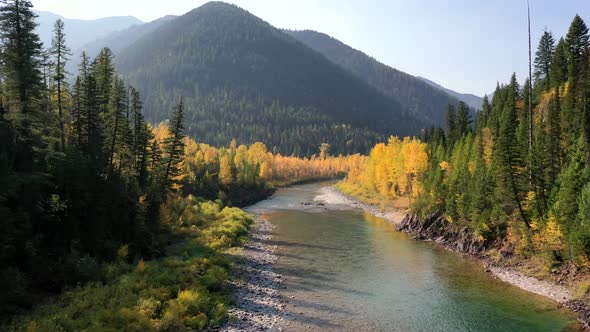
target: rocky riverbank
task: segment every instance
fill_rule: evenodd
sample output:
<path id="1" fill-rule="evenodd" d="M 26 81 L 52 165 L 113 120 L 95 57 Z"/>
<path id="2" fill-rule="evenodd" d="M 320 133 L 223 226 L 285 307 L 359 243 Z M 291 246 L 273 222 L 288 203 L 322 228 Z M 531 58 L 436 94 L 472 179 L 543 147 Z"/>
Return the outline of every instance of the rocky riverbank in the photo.
<path id="1" fill-rule="evenodd" d="M 584 303 L 573 299 L 568 290 L 563 286 L 531 277 L 513 269 L 492 264 L 485 254 L 488 244 L 484 243 L 473 236 L 465 229 L 456 229 L 449 224 L 441 214 L 433 214 L 422 220 L 403 211 L 383 208 L 362 202 L 331 187 L 324 187 L 310 205 L 315 208 L 328 209 L 360 209 L 386 220 L 399 230 L 407 233 L 416 240 L 435 242 L 450 250 L 478 258 L 487 270 L 501 280 L 533 293 L 548 297 L 578 313 L 580 321 L 588 328 L 590 320 L 590 308 Z M 276 246 L 268 243 L 272 236 L 273 225 L 262 217 L 258 215 L 251 230 L 251 238 L 242 249 L 240 262 L 236 268 L 237 280 L 234 284 L 236 303 L 230 310 L 230 321 L 220 330 L 228 332 L 245 331 L 279 331 L 286 318 L 284 311 L 287 302 L 278 294 L 285 277 L 274 272 L 272 267 L 277 258 L 275 254 Z"/>
<path id="2" fill-rule="evenodd" d="M 220 331 L 229 332 L 272 331 L 281 321 L 285 305 L 279 294 L 279 289 L 283 280 L 282 276 L 274 272 L 272 267 L 277 258 L 275 254 L 276 246 L 267 243 L 272 237 L 273 225 L 261 216 L 256 216 L 254 224 L 251 229 L 251 238 L 244 246 L 240 254 L 240 260 L 235 271 L 237 281 L 234 282 L 236 303 L 229 311 L 230 320 Z"/>
<path id="3" fill-rule="evenodd" d="M 325 187 L 320 190 L 320 194 L 314 200 L 333 207 L 343 206 L 349 208 L 361 209 L 380 218 L 387 220 L 390 224 L 396 225 L 400 223 L 406 215 L 406 212 L 394 209 L 387 208 L 383 209 L 375 205 L 364 203 L 353 197 L 344 193 L 333 187 Z"/>
<path id="4" fill-rule="evenodd" d="M 573 298 L 569 291 L 565 286 L 528 276 L 512 268 L 494 265 L 485 254 L 488 246 L 492 245 L 479 240 L 466 229 L 457 229 L 451 226 L 440 212 L 426 216 L 422 221 L 415 215 L 408 215 L 396 226 L 398 230 L 408 233 L 416 240 L 433 241 L 440 244 L 450 250 L 478 258 L 486 268 L 490 272 L 503 281 L 530 292 L 547 297 L 567 307 L 578 314 L 578 320 L 590 331 L 590 308 L 587 304 Z"/>
<path id="5" fill-rule="evenodd" d="M 574 299 L 566 287 L 546 281 L 531 277 L 513 269 L 492 264 L 485 254 L 488 246 L 492 245 L 479 240 L 466 229 L 457 229 L 447 222 L 443 215 L 439 213 L 431 214 L 422 220 L 415 215 L 392 209 L 383 211 L 380 207 L 362 202 L 333 188 L 329 188 L 329 194 L 333 200 L 340 200 L 345 201 L 352 206 L 363 210 L 385 219 L 400 231 L 407 233 L 416 240 L 436 242 L 449 250 L 477 258 L 488 271 L 503 281 L 530 292 L 547 297 L 567 307 L 578 314 L 578 320 L 584 325 L 586 329 L 590 330 L 590 308 L 587 304 Z"/>
<path id="6" fill-rule="evenodd" d="M 564 286 L 555 284 L 525 275 L 518 271 L 506 267 L 494 266 L 486 256 L 485 253 L 490 244 L 481 241 L 474 236 L 465 228 L 461 229 L 457 229 L 448 222 L 440 212 L 426 216 L 422 221 L 416 215 L 407 215 L 397 227 L 399 231 L 409 233 L 415 240 L 430 241 L 435 242 L 450 250 L 478 258 L 483 263 L 487 270 L 503 281 L 507 282 L 527 291 L 550 298 L 560 303 L 564 304 L 572 300 L 568 290 Z"/>

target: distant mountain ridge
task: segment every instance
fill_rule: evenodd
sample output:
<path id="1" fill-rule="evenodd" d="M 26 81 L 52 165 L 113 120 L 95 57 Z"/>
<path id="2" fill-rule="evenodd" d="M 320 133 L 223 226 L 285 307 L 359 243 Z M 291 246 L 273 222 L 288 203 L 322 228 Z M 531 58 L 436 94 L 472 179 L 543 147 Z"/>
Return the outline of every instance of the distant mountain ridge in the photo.
<path id="1" fill-rule="evenodd" d="M 442 86 L 428 79 L 423 77 L 417 76 L 418 79 L 420 79 L 430 85 L 441 90 L 458 99 L 464 102 L 473 109 L 477 110 L 481 109 L 483 101 L 483 97 L 481 97 L 471 94 L 460 93 L 449 89 Z"/>
<path id="2" fill-rule="evenodd" d="M 169 15 L 147 23 L 133 25 L 124 29 L 115 31 L 103 36 L 85 43 L 77 49 L 72 49 L 72 52 L 74 61 L 68 62 L 67 66 L 69 73 L 76 73 L 78 69 L 78 63 L 84 50 L 91 59 L 97 56 L 101 49 L 108 46 L 115 55 L 122 50 L 129 46 L 142 37 L 154 31 L 163 24 L 176 18 L 177 16 Z"/>
<path id="3" fill-rule="evenodd" d="M 411 114 L 435 126 L 443 126 L 445 122 L 445 111 L 448 104 L 457 104 L 461 99 L 454 96 L 445 91 L 431 85 L 418 78 L 388 66 L 361 51 L 357 50 L 326 34 L 310 30 L 295 31 L 289 30 L 283 30 L 306 45 L 322 54 L 327 58 L 395 100 L 411 112 Z"/>
<path id="4" fill-rule="evenodd" d="M 227 145 L 234 136 L 240 143 L 263 142 L 282 153 L 308 154 L 316 152 L 320 143 L 330 143 L 336 153 L 366 152 L 374 143 L 391 135 L 416 135 L 429 123 L 416 117 L 398 103 L 287 34 L 237 6 L 219 2 L 210 2 L 184 15 L 164 23 L 117 53 L 116 61 L 119 71 L 144 95 L 146 116 L 152 123 L 166 119 L 181 95 L 185 98 L 187 133 L 201 141 L 217 145 Z"/>
<path id="5" fill-rule="evenodd" d="M 50 12 L 42 11 L 34 11 L 38 16 L 36 20 L 38 24 L 37 31 L 46 48 L 50 46 L 53 33 L 54 22 L 58 19 L 62 19 L 65 24 L 65 31 L 67 38 L 68 45 L 73 51 L 90 42 L 108 35 L 111 33 L 125 29 L 135 25 L 143 24 L 142 21 L 132 16 L 125 16 L 109 17 L 93 20 L 88 20 L 70 19 Z"/>
<path id="6" fill-rule="evenodd" d="M 383 64 L 371 57 L 327 35 L 313 31 L 290 31 L 277 29 L 239 7 L 221 2 L 210 2 L 182 16 L 168 16 L 148 23 L 134 24 L 93 39 L 77 48 L 69 64 L 70 72 L 76 73 L 80 52 L 85 49 L 92 58 L 105 46 L 114 52 L 118 70 L 143 93 L 148 121 L 157 122 L 167 119 L 181 93 L 187 103 L 187 132 L 198 140 L 215 145 L 225 145 L 234 137 L 241 143 L 262 142 L 282 153 L 310 154 L 316 151 L 319 143 L 327 142 L 333 144 L 333 152 L 366 152 L 375 141 L 386 139 L 388 135 L 418 135 L 424 127 L 444 125 L 447 103 L 457 104 L 460 100 L 438 87 Z"/>

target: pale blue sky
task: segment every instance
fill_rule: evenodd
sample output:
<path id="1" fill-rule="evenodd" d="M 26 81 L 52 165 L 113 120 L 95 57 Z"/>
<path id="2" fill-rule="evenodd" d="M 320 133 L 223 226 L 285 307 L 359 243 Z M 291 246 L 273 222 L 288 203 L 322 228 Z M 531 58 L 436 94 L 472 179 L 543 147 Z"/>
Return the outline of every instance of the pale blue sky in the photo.
<path id="1" fill-rule="evenodd" d="M 294 29 L 311 29 L 327 33 L 393 67 L 418 76 L 423 76 L 459 92 L 481 95 L 493 91 L 497 81 L 506 82 L 512 72 L 516 72 L 520 81 L 526 76 L 527 66 L 526 0 L 301 0 L 233 0 L 232 2 L 267 21 L 276 27 Z M 149 21 L 168 14 L 180 15 L 207 2 L 197 0 L 33 0 L 36 9 L 50 11 L 68 18 L 91 19 L 108 16 L 132 15 L 144 21 Z M 531 0 L 533 49 L 545 27 L 559 37 L 565 34 L 574 15 L 578 12 L 590 25 L 590 0 Z"/>

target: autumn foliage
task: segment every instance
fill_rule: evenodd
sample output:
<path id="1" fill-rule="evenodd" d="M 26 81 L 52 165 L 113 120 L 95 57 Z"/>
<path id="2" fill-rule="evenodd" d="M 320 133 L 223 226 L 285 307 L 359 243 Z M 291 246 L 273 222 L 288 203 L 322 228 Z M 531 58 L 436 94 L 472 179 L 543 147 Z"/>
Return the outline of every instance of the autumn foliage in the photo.
<path id="1" fill-rule="evenodd" d="M 185 150 L 180 174 L 176 180 L 186 194 L 192 194 L 209 199 L 217 198 L 237 204 L 247 203 L 268 193 L 269 189 L 273 187 L 314 180 L 342 178 L 352 170 L 362 169 L 366 163 L 367 157 L 358 154 L 347 156 L 333 156 L 329 155 L 330 145 L 323 143 L 318 148 L 318 154 L 307 157 L 286 156 L 269 152 L 263 143 L 258 142 L 248 146 L 244 145 L 239 145 L 233 140 L 228 147 L 219 148 L 203 143 L 199 143 L 188 137 L 184 139 Z M 169 136 L 167 124 L 163 123 L 153 128 L 153 133 L 157 142 L 162 142 Z"/>
<path id="2" fill-rule="evenodd" d="M 415 198 L 422 190 L 420 176 L 428 168 L 428 156 L 426 152 L 426 144 L 417 139 L 407 137 L 402 140 L 396 137 L 391 137 L 387 143 L 380 143 L 375 146 L 367 159 L 359 159 L 350 170 L 344 182 L 340 184 L 341 189 L 352 194 L 376 201 L 392 200 L 406 197 L 410 199 Z"/>

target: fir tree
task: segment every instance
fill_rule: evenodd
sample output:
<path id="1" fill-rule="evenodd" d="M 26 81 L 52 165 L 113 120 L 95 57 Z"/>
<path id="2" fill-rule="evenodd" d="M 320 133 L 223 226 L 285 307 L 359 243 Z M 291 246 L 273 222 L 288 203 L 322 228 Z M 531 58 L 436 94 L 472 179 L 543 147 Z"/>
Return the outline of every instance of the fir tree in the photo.
<path id="1" fill-rule="evenodd" d="M 565 39 L 568 49 L 568 68 L 570 80 L 579 81 L 584 73 L 582 70 L 587 66 L 586 59 L 588 48 L 590 44 L 588 32 L 589 32 L 588 28 L 585 23 L 579 15 L 576 15 L 571 24 Z"/>
<path id="2" fill-rule="evenodd" d="M 523 180 L 521 171 L 524 167 L 523 157 L 521 156 L 522 150 L 516 136 L 517 114 L 517 110 L 516 105 L 519 98 L 518 87 L 515 75 L 513 73 L 510 83 L 507 87 L 506 99 L 501 118 L 497 142 L 494 146 L 496 151 L 496 165 L 498 183 L 497 187 L 500 191 L 497 197 L 498 201 L 503 203 L 503 208 L 509 216 L 516 209 L 527 228 L 530 227 L 530 223 L 522 205 L 523 195 Z"/>
<path id="3" fill-rule="evenodd" d="M 550 71 L 552 63 L 555 50 L 555 41 L 551 32 L 545 31 L 542 36 L 539 43 L 536 53 L 534 62 L 535 66 L 535 73 L 534 71 L 536 85 L 540 86 L 544 92 L 551 88 Z"/>
<path id="4" fill-rule="evenodd" d="M 178 165 L 183 157 L 184 149 L 184 144 L 183 140 L 184 136 L 183 132 L 184 128 L 184 108 L 183 99 L 181 98 L 173 114 L 169 129 L 170 133 L 170 137 L 167 138 L 164 143 L 164 152 L 166 156 L 163 175 L 164 184 L 168 187 L 174 183 L 174 178 L 178 173 Z"/>
<path id="5" fill-rule="evenodd" d="M 92 64 L 92 74 L 94 77 L 96 84 L 96 99 L 99 113 L 104 114 L 108 109 L 110 93 L 113 85 L 116 80 L 115 75 L 115 71 L 113 61 L 114 56 L 109 48 L 103 48 Z"/>
<path id="6" fill-rule="evenodd" d="M 562 162 L 561 139 L 561 106 L 559 92 L 559 88 L 555 87 L 555 91 L 552 95 L 551 102 L 549 108 L 547 121 L 549 129 L 548 131 L 549 143 L 549 149 L 551 158 L 550 167 L 550 182 L 552 185 L 556 183 L 557 177 L 561 170 Z"/>
<path id="7" fill-rule="evenodd" d="M 588 29 L 586 25 L 579 15 L 576 15 L 571 24 L 565 39 L 568 49 L 568 72 L 569 92 L 567 96 L 564 116 L 565 120 L 568 125 L 568 134 L 572 137 L 576 137 L 582 130 L 585 124 L 586 115 L 584 111 L 585 107 L 586 91 L 586 79 L 588 63 L 587 59 L 589 43 Z"/>
<path id="8" fill-rule="evenodd" d="M 451 147 L 454 142 L 456 138 L 457 128 L 457 114 L 455 109 L 452 104 L 448 104 L 447 109 L 446 116 L 447 138 L 448 136 L 449 147 Z"/>
<path id="9" fill-rule="evenodd" d="M 73 111 L 73 119 L 74 139 L 79 149 L 83 149 L 84 145 L 84 124 L 85 120 L 84 103 L 84 90 L 82 84 L 81 78 L 78 76 L 75 81 L 73 95 L 74 102 Z"/>
<path id="10" fill-rule="evenodd" d="M 569 164 L 560 175 L 559 181 L 560 185 L 559 190 L 556 196 L 556 201 L 554 206 L 555 212 L 559 222 L 565 231 L 567 240 L 569 261 L 573 263 L 574 256 L 572 243 L 573 233 L 575 232 L 577 225 L 578 206 L 577 201 L 578 196 L 584 185 L 590 180 L 587 166 L 586 168 L 585 143 L 581 136 L 572 150 L 571 159 Z"/>
<path id="11" fill-rule="evenodd" d="M 476 129 L 479 131 L 484 127 L 488 125 L 488 123 L 491 113 L 491 106 L 487 95 L 484 95 L 482 103 L 481 111 L 476 118 Z"/>
<path id="12" fill-rule="evenodd" d="M 108 164 L 109 174 L 113 174 L 115 167 L 115 157 L 118 149 L 120 149 L 123 142 L 123 137 L 125 113 L 127 108 L 126 101 L 126 90 L 123 81 L 119 79 L 115 79 L 111 92 L 107 116 L 108 147 L 109 159 Z"/>
<path id="13" fill-rule="evenodd" d="M 65 132 L 63 106 L 64 93 L 68 86 L 66 78 L 69 73 L 66 71 L 66 64 L 71 54 L 69 47 L 66 45 L 64 29 L 64 23 L 60 18 L 55 22 L 54 29 L 54 34 L 51 47 L 50 52 L 54 60 L 55 72 L 54 80 L 56 85 L 56 92 L 59 121 L 61 146 L 61 151 L 65 151 Z"/>
<path id="14" fill-rule="evenodd" d="M 469 132 L 471 128 L 472 121 L 468 106 L 461 100 L 458 105 L 456 119 L 456 137 L 460 137 Z"/>
<path id="15" fill-rule="evenodd" d="M 558 87 L 567 81 L 568 77 L 568 48 L 564 38 L 560 38 L 555 49 L 550 70 L 550 77 L 551 87 Z"/>
<path id="16" fill-rule="evenodd" d="M 142 113 L 143 106 L 139 92 L 135 88 L 131 87 L 130 90 L 131 98 L 130 103 L 131 113 L 133 125 L 133 137 L 132 150 L 134 155 L 135 167 L 140 157 L 143 153 L 143 139 L 144 125 L 144 121 Z"/>
<path id="17" fill-rule="evenodd" d="M 37 15 L 33 14 L 31 0 L 2 0 L 0 10 L 0 37 L 3 43 L 2 60 L 9 107 L 19 111 L 24 116 L 28 116 L 34 109 L 35 104 L 38 100 L 42 87 L 41 73 L 40 69 L 41 65 L 42 45 L 38 36 L 34 31 L 37 25 L 34 20 Z"/>
<path id="18" fill-rule="evenodd" d="M 83 133 L 85 134 L 85 146 L 84 151 L 98 161 L 102 158 L 103 130 L 103 118 L 99 113 L 99 106 L 97 92 L 97 85 L 94 71 L 92 70 L 89 58 L 86 52 L 82 52 L 82 59 L 79 68 L 79 75 L 81 82 L 81 89 L 80 98 L 82 114 L 84 114 L 85 122 Z"/>

